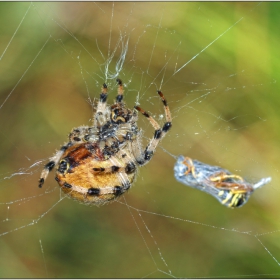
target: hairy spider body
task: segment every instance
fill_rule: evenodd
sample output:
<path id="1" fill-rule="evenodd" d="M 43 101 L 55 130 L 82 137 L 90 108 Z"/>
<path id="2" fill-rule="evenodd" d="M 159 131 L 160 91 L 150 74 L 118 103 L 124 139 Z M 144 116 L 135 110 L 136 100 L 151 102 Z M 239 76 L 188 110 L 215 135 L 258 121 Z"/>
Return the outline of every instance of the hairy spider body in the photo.
<path id="1" fill-rule="evenodd" d="M 94 123 L 92 127 L 86 126 L 81 126 L 73 129 L 69 135 L 69 142 L 60 149 L 50 160 L 45 166 L 42 172 L 38 187 L 42 187 L 50 171 L 55 167 L 57 167 L 55 178 L 63 191 L 70 197 L 83 203 L 88 204 L 102 205 L 116 198 L 126 192 L 132 185 L 136 177 L 138 167 L 147 164 L 150 160 L 159 142 L 171 128 L 171 116 L 167 102 L 160 90 L 158 93 L 164 105 L 166 121 L 161 129 L 158 124 L 148 113 L 137 106 L 132 110 L 128 109 L 123 101 L 123 87 L 121 79 L 117 79 L 118 85 L 118 93 L 115 103 L 109 107 L 106 103 L 107 97 L 107 85 L 103 84 L 102 90 L 94 118 Z M 137 126 L 138 112 L 141 112 L 151 123 L 155 130 L 154 136 L 143 151 L 141 143 L 141 132 Z"/>
<path id="2" fill-rule="evenodd" d="M 122 151 L 119 151 L 110 156 L 107 155 L 102 151 L 97 143 L 84 143 L 70 147 L 62 156 L 56 175 L 56 179 L 64 192 L 74 199 L 87 203 L 92 203 L 101 204 L 111 200 L 120 195 L 129 189 L 136 175 L 136 169 L 127 163 L 128 158 L 131 158 L 132 163 L 132 155 L 128 155 L 126 151 L 125 160 L 122 156 Z"/>

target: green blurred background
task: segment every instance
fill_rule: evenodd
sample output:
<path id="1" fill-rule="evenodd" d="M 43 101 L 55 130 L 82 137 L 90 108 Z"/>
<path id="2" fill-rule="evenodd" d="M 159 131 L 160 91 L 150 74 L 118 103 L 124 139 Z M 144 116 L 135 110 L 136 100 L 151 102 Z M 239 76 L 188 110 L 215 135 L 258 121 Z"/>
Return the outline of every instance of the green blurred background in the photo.
<path id="1" fill-rule="evenodd" d="M 145 2 L 19 3 L 1 2 L 0 7 L 0 80 L 0 158 L 0 277 L 20 278 L 87 278 L 194 277 L 267 278 L 280 276 L 279 159 L 279 144 L 280 138 L 279 121 L 280 113 L 279 80 L 280 60 L 279 49 L 280 3 L 222 2 L 187 2 L 167 3 Z M 122 69 L 118 75 L 125 82 L 125 99 L 129 107 L 133 107 L 136 101 L 162 124 L 163 107 L 155 91 L 161 87 L 169 103 L 173 118 L 173 128 L 160 145 L 152 161 L 142 168 L 133 187 L 123 200 L 99 208 L 85 206 L 63 198 L 51 173 L 43 189 L 36 187 L 44 163 L 67 139 L 67 135 L 73 127 L 90 123 L 93 112 L 89 101 L 98 98 L 102 82 L 107 81 L 110 91 L 109 102 L 113 101 L 117 89 L 115 83 L 116 66 L 127 41 L 128 48 Z M 243 208 L 232 210 L 222 206 L 211 196 L 176 182 L 173 175 L 174 157 L 181 154 L 215 165 L 219 165 L 254 182 L 263 177 L 272 176 L 272 183 L 257 191 Z M 140 117 L 138 125 L 144 129 L 146 140 L 154 133 L 145 119 Z M 112 55 L 111 64 L 105 61 Z"/>

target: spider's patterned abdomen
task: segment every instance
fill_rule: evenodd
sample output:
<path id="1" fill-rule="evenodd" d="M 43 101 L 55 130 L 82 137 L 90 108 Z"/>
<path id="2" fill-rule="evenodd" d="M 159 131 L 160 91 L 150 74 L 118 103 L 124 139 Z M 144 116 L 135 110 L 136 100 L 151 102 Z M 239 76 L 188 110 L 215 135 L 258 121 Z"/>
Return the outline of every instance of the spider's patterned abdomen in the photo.
<path id="1" fill-rule="evenodd" d="M 113 199 L 125 192 L 131 186 L 136 174 L 136 169 L 127 168 L 127 158 L 132 156 L 127 153 L 122 152 L 125 157 L 123 158 L 117 154 L 106 160 L 98 144 L 83 143 L 71 147 L 63 154 L 59 165 L 56 172 L 56 179 L 63 191 L 65 193 L 72 198 L 86 204 L 95 204 L 100 205 Z"/>

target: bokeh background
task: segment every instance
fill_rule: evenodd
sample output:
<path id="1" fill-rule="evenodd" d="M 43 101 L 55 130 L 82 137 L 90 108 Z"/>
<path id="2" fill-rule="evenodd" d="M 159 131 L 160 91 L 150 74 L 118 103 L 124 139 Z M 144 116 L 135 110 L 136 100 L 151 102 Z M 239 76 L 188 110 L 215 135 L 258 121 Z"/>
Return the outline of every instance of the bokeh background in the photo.
<path id="1" fill-rule="evenodd" d="M 33 3 L 1 2 L 0 7 L 0 138 L 0 277 L 20 278 L 136 278 L 204 277 L 257 278 L 280 277 L 279 160 L 279 144 L 280 140 L 279 121 L 280 113 L 279 80 L 280 60 L 279 49 L 280 3 L 220 2 L 135 3 L 131 2 Z M 66 141 L 69 131 L 74 127 L 90 123 L 92 115 L 91 99 L 98 98 L 102 83 L 106 80 L 110 89 L 109 101 L 112 102 L 117 90 L 114 73 L 125 82 L 125 100 L 130 108 L 137 102 L 161 123 L 164 111 L 155 90 L 161 88 L 169 102 L 173 118 L 173 128 L 161 144 L 151 162 L 141 169 L 134 186 L 124 199 L 102 207 L 88 207 L 63 197 L 51 173 L 43 189 L 36 187 L 44 162 Z M 173 173 L 175 157 L 182 154 L 215 165 L 219 165 L 254 182 L 271 175 L 273 182 L 254 193 L 247 204 L 239 209 L 227 209 L 211 196 L 176 182 Z M 141 116 L 138 123 L 144 132 L 144 143 L 154 132 Z M 127 43 L 128 48 L 123 65 L 117 75 L 116 67 Z"/>

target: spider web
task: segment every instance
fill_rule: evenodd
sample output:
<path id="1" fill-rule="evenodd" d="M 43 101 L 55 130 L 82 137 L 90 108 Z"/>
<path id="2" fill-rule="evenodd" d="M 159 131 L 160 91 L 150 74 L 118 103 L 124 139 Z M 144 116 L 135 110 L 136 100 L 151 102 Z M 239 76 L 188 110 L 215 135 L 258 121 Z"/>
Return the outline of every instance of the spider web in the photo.
<path id="1" fill-rule="evenodd" d="M 280 277 L 280 250 L 279 246 L 280 228 L 278 195 L 279 175 L 279 101 L 277 84 L 279 73 L 279 3 L 117 3 L 106 2 L 62 3 L 27 3 L 1 3 L 0 60 L 1 77 L 0 112 L 1 141 L 0 200 L 0 277 L 39 278 L 43 277 L 74 278 L 128 278 L 227 277 L 231 278 Z M 125 87 L 125 101 L 131 109 L 136 103 L 151 113 L 160 124 L 164 124 L 164 111 L 156 90 L 161 89 L 169 103 L 174 126 L 161 143 L 150 163 L 142 168 L 131 190 L 119 201 L 99 208 L 82 205 L 64 197 L 50 173 L 43 189 L 37 187 L 41 170 L 48 159 L 67 139 L 67 135 L 73 127 L 90 124 L 92 116 L 92 101 L 99 97 L 101 85 L 106 82 L 109 88 L 108 102 L 112 103 L 117 92 L 116 77 L 123 79 Z M 178 155 L 184 155 L 212 165 L 219 165 L 255 183 L 261 178 L 271 176 L 273 182 L 254 193 L 247 204 L 239 209 L 228 209 L 211 196 L 178 183 L 174 178 L 173 167 Z M 154 133 L 146 119 L 139 117 L 139 125 L 143 130 L 145 143 Z"/>

